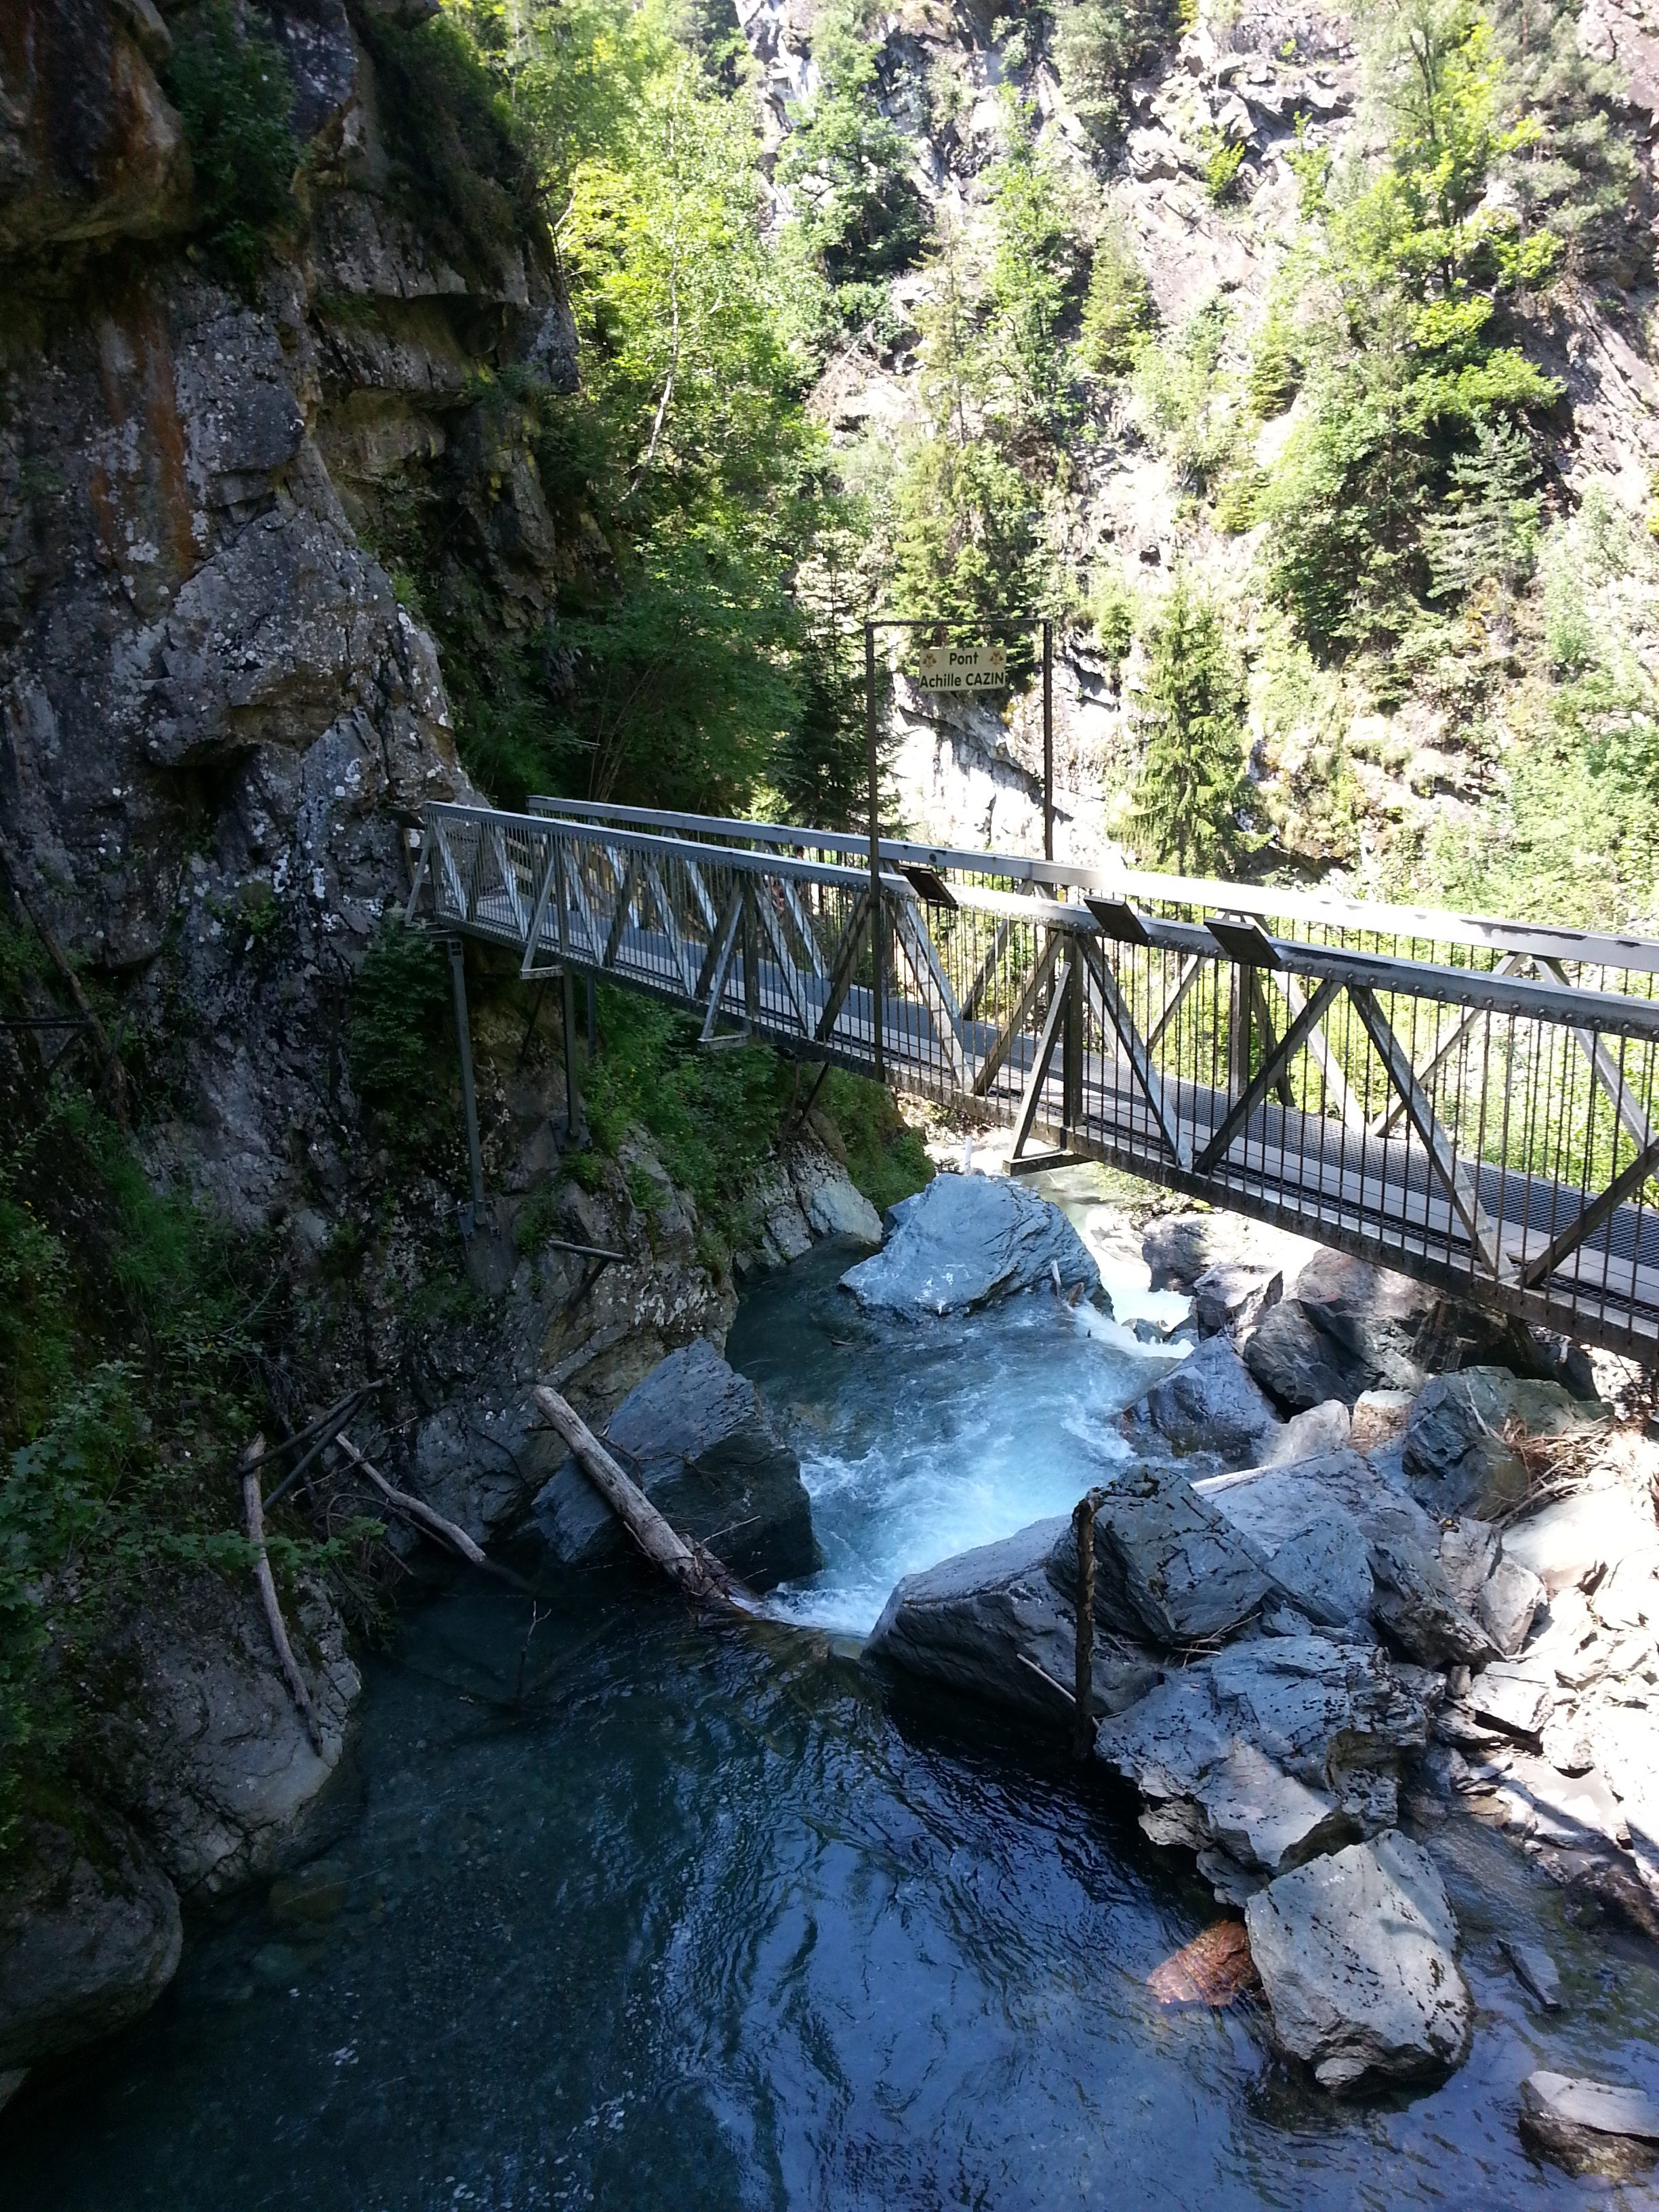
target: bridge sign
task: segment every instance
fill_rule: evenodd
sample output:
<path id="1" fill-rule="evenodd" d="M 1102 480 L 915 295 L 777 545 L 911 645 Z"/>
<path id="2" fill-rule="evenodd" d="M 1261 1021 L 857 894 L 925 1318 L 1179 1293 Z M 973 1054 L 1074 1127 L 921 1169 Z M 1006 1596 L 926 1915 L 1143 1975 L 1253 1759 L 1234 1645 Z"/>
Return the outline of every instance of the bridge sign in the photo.
<path id="1" fill-rule="evenodd" d="M 911 679 L 919 691 L 929 692 L 988 690 L 1008 687 L 1007 648 L 1003 643 L 980 646 L 924 648 Z"/>

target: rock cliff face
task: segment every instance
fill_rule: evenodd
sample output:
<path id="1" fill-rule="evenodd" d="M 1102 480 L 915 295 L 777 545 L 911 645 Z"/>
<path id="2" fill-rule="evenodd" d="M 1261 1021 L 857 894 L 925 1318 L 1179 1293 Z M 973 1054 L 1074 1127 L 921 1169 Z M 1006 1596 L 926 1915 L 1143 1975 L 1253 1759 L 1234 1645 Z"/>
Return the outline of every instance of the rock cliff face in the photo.
<path id="1" fill-rule="evenodd" d="M 173 1125 L 155 1138 L 159 1164 L 183 1165 L 242 1222 L 264 1221 L 337 1176 L 354 1118 L 338 1064 L 337 1003 L 355 951 L 404 883 L 404 827 L 423 800 L 462 788 L 435 651 L 357 533 L 394 496 L 448 495 L 474 555 L 516 605 L 545 603 L 557 548 L 539 495 L 500 462 L 472 386 L 501 368 L 568 386 L 575 376 L 574 329 L 556 273 L 531 229 L 451 258 L 414 218 L 381 115 L 374 46 L 423 5 L 354 12 L 331 0 L 267 11 L 293 75 L 307 211 L 302 234 L 248 299 L 214 279 L 190 246 L 190 155 L 155 70 L 172 40 L 153 8 L 38 3 L 9 13 L 0 137 L 0 230 L 11 306 L 0 336 L 0 825 L 64 945 L 131 985 L 130 1021 L 141 1025 L 172 993 L 196 1030 Z"/>
<path id="2" fill-rule="evenodd" d="M 696 1210 L 643 1142 L 569 1180 L 559 1167 L 563 1085 L 544 1038 L 526 1060 L 524 994 L 473 974 L 473 1016 L 492 1208 L 462 1256 L 452 1180 L 390 1167 L 354 1087 L 347 1047 L 350 984 L 386 910 L 405 895 L 420 805 L 468 793 L 434 641 L 393 588 L 391 545 L 415 512 L 501 636 L 524 637 L 546 621 L 559 582 L 592 558 L 549 507 L 525 429 L 538 397 L 576 386 L 575 328 L 544 225 L 487 118 L 452 111 L 432 0 L 249 0 L 246 23 L 278 47 L 291 82 L 297 214 L 248 291 L 216 274 L 187 132 L 166 88 L 191 9 L 141 0 L 21 0 L 0 20 L 0 872 L 120 1011 L 123 1054 L 142 1078 L 144 1164 L 268 1239 L 271 1267 L 315 1307 L 291 1383 L 307 1407 L 372 1374 L 401 1443 L 387 1466 L 483 1538 L 520 1519 L 556 1459 L 530 1431 L 525 1386 L 549 1373 L 597 1419 L 672 1346 L 725 1334 L 735 1294 L 702 1255 Z M 267 1873 L 314 1824 L 360 1688 L 337 1613 L 313 1590 L 289 1614 L 323 1741 L 313 1749 L 276 1673 L 252 1591 L 207 1576 L 122 1626 L 126 1695 L 103 1747 L 109 1802 L 84 1830 L 33 1821 L 0 1887 L 0 2065 L 62 2053 L 137 2016 L 164 1985 L 179 1956 L 179 1900 Z M 780 1166 L 764 1200 L 766 1249 L 800 1248 L 865 1205 L 827 1156 L 808 1146 Z M 376 1236 L 343 1302 L 328 1291 L 327 1272 L 373 1214 Z"/>

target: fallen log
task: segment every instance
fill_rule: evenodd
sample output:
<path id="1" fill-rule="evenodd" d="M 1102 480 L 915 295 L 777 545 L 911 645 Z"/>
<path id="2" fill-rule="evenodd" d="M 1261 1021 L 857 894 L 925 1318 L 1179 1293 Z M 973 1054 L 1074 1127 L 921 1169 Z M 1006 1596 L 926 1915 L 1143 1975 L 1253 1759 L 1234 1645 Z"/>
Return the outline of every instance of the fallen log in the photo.
<path id="1" fill-rule="evenodd" d="M 755 1600 L 711 1553 L 694 1540 L 683 1539 L 602 1444 L 565 1399 L 548 1386 L 537 1386 L 532 1394 L 536 1404 L 610 1505 L 646 1557 L 690 1596 L 719 1603 L 748 1614 L 760 1610 Z"/>
<path id="2" fill-rule="evenodd" d="M 432 1534 L 436 1535 L 472 1565 L 523 1594 L 530 1594 L 531 1585 L 510 1570 L 490 1559 L 466 1531 L 417 1498 L 392 1486 L 366 1458 L 343 1431 L 333 1439 L 353 1465 L 389 1503 Z"/>
<path id="3" fill-rule="evenodd" d="M 255 1573 L 271 1640 L 289 1692 L 319 1758 L 325 1754 L 321 1723 L 297 1664 L 283 1617 L 266 1546 L 258 1470 L 265 1455 L 264 1437 L 256 1437 L 244 1455 L 242 1485 L 247 1534 L 256 1551 Z"/>

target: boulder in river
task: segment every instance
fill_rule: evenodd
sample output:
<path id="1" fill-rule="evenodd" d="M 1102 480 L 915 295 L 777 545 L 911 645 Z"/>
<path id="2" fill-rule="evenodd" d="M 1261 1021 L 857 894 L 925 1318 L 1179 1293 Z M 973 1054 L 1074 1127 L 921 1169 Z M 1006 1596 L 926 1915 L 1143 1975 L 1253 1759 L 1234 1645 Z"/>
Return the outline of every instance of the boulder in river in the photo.
<path id="1" fill-rule="evenodd" d="M 679 1534 L 704 1542 L 732 1571 L 758 1587 L 811 1573 L 821 1563 L 797 1456 L 775 1433 L 753 1383 L 730 1366 L 705 1340 L 697 1340 L 664 1358 L 620 1405 L 604 1434 L 606 1445 Z M 572 1458 L 564 1461 L 534 1501 L 533 1523 L 562 1563 L 589 1565 L 626 1551 L 626 1541 L 611 1509 Z"/>
<path id="2" fill-rule="evenodd" d="M 1352 1401 L 1356 1393 L 1352 1372 L 1330 1341 L 1314 1325 L 1303 1307 L 1293 1297 L 1271 1307 L 1249 1337 L 1243 1356 L 1251 1376 L 1277 1407 L 1288 1413 L 1299 1412 L 1333 1398 Z"/>
<path id="3" fill-rule="evenodd" d="M 1473 2015 L 1472 1998 L 1455 1961 L 1457 1928 L 1441 1878 L 1425 1851 L 1395 1830 L 1279 1875 L 1245 1905 L 1251 1952 L 1270 2010 L 1274 2039 L 1288 2052 L 1309 2064 L 1320 2084 L 1336 2091 L 1444 2078 L 1468 2053 Z"/>
<path id="4" fill-rule="evenodd" d="M 1082 1239 L 1060 1208 L 1013 1178 L 945 1173 L 888 1211 L 886 1242 L 879 1253 L 850 1268 L 841 1279 L 863 1305 L 916 1316 L 976 1310 L 1018 1292 L 1058 1285 L 1064 1294 L 1080 1290 L 1097 1305 L 1107 1304 L 1097 1267 Z"/>
<path id="5" fill-rule="evenodd" d="M 1071 1723 L 1075 1644 L 1075 1608 L 1055 1589 L 1044 1567 L 1056 1543 L 1071 1540 L 1070 1522 L 1060 1516 L 1041 1521 L 1005 1540 L 951 1558 L 902 1581 L 894 1589 L 866 1648 L 869 1655 L 907 1673 L 1063 1726 Z M 1157 1684 L 1161 1671 L 1153 1656 L 1097 1638 L 1092 1657 L 1095 1711 L 1118 1713 Z"/>
<path id="6" fill-rule="evenodd" d="M 1249 1541 L 1173 1472 L 1143 1469 L 1127 1476 L 1109 1492 L 1095 1514 L 1095 1610 L 1097 1621 L 1111 1631 L 1167 1647 L 1231 1634 L 1257 1612 L 1272 1586 L 1262 1559 Z M 1049 1573 L 1059 1589 L 1069 1596 L 1075 1586 L 1076 1553 L 1070 1523 L 1066 1523 L 1049 1559 Z"/>
<path id="7" fill-rule="evenodd" d="M 0 2069 L 22 2067 L 68 2053 L 127 2026 L 152 2006 L 176 1970 L 183 1943 L 179 1899 L 170 1883 L 130 1832 L 106 1824 L 89 1839 L 77 1840 L 53 1822 L 25 1820 L 0 1897 Z"/>
<path id="8" fill-rule="evenodd" d="M 1265 1313 L 1281 1299 L 1284 1285 L 1282 1271 L 1264 1264 L 1240 1261 L 1223 1261 L 1205 1270 L 1194 1284 L 1194 1316 L 1200 1336 L 1224 1334 L 1234 1340 L 1256 1325 Z"/>
<path id="9" fill-rule="evenodd" d="M 1124 1434 L 1144 1448 L 1158 1439 L 1178 1453 L 1208 1452 L 1236 1466 L 1260 1464 L 1268 1457 L 1283 1425 L 1230 1342 L 1215 1336 L 1163 1378 L 1122 1418 Z"/>
<path id="10" fill-rule="evenodd" d="M 1357 1647 L 1312 1634 L 1241 1641 L 1179 1670 L 1098 1731 L 1096 1753 L 1146 1800 L 1140 1824 L 1155 1842 L 1190 1847 L 1222 1899 L 1236 1902 L 1282 1869 L 1395 1822 L 1400 1762 L 1426 1742 L 1429 1684 L 1413 1669 L 1398 1668 L 1375 1647 Z"/>
<path id="11" fill-rule="evenodd" d="M 1574 1399 L 1555 1382 L 1519 1377 L 1500 1368 L 1476 1366 L 1437 1378 L 1422 1389 L 1404 1432 L 1403 1469 L 1414 1494 L 1437 1517 L 1474 1513 L 1488 1519 L 1524 1501 L 1530 1486 L 1528 1470 L 1513 1439 L 1518 1436 L 1560 1437 L 1597 1425 L 1605 1417 L 1605 1408 Z"/>
<path id="12" fill-rule="evenodd" d="M 1440 1530 L 1424 1510 L 1358 1454 L 1339 1449 L 1292 1463 L 1273 1465 L 1201 1481 L 1197 1489 L 1269 1558 L 1274 1582 L 1310 1620 L 1351 1634 L 1361 1626 L 1361 1595 L 1372 1625 L 1410 1659 L 1429 1666 L 1477 1662 L 1493 1657 L 1496 1645 L 1477 1618 L 1462 1604 L 1440 1562 Z"/>
<path id="13" fill-rule="evenodd" d="M 1659 2160 L 1659 2100 L 1636 2088 L 1539 2070 L 1526 2077 L 1520 2087 L 1519 2125 L 1522 2137 L 1571 2172 L 1626 2179 L 1648 2170 Z"/>

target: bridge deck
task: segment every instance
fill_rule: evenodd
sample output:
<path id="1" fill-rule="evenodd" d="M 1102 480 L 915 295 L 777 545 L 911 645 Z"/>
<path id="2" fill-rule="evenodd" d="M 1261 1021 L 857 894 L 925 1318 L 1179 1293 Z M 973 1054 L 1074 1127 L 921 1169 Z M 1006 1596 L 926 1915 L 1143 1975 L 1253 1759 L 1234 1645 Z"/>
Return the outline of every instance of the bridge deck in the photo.
<path id="1" fill-rule="evenodd" d="M 727 1027 L 939 1099 L 976 1101 L 1026 1144 L 1039 1139 L 1266 1218 L 1543 1324 L 1650 1359 L 1659 1353 L 1659 1229 L 1649 1176 L 1659 1164 L 1659 1007 L 1652 995 L 1659 945 L 1525 925 L 1409 912 L 1411 952 L 1398 951 L 1401 910 L 1317 904 L 1304 896 L 1126 875 L 1085 904 L 1076 872 L 993 855 L 932 853 L 890 869 L 884 840 L 879 929 L 872 930 L 868 866 L 845 864 L 852 838 L 673 817 L 659 834 L 635 823 L 428 806 L 412 913 L 427 882 L 441 924 L 514 950 L 528 975 L 561 966 L 650 991 L 702 1017 L 706 1038 Z M 1297 908 L 1284 936 L 1263 930 L 1279 896 Z"/>

